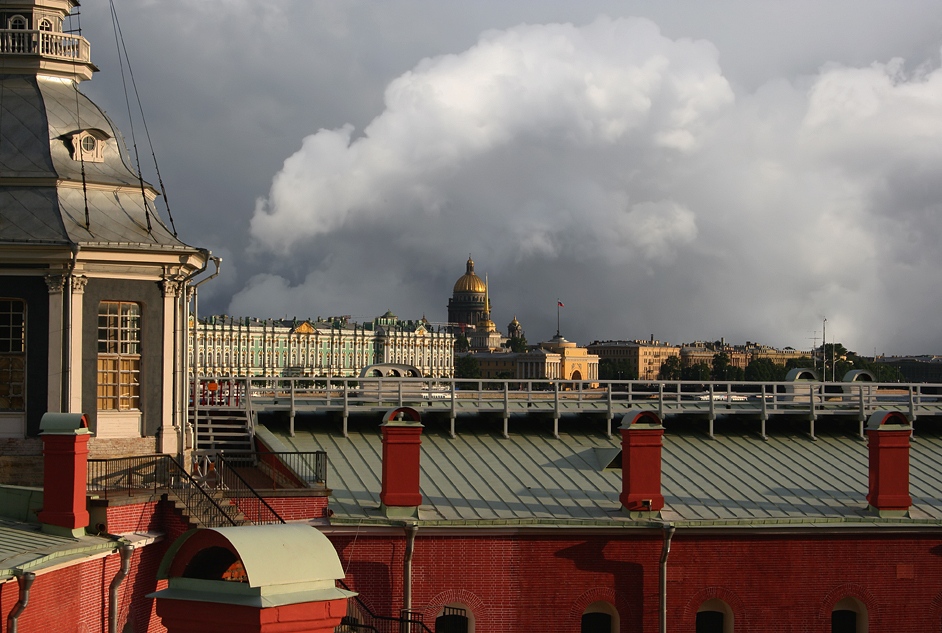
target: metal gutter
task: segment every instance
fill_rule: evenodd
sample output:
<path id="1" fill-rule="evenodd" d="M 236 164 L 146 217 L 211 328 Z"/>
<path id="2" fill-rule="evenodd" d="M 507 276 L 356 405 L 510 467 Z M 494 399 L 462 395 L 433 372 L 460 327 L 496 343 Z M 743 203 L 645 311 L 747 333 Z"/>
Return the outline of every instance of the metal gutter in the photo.
<path id="1" fill-rule="evenodd" d="M 667 629 L 667 564 L 672 538 L 677 527 L 669 523 L 664 523 L 664 538 L 661 556 L 659 563 L 659 633 L 666 633 Z"/>
<path id="2" fill-rule="evenodd" d="M 19 597 L 18 601 L 8 617 L 8 633 L 17 633 L 18 629 L 18 619 L 28 605 L 31 585 L 35 579 L 36 574 L 33 572 L 23 572 L 20 570 L 15 570 L 15 574 L 19 587 Z"/>
<path id="3" fill-rule="evenodd" d="M 123 581 L 130 571 L 130 564 L 134 549 L 133 545 L 127 544 L 123 544 L 119 549 L 121 560 L 121 565 L 119 570 L 111 582 L 109 589 L 109 612 L 108 629 L 109 633 L 118 633 L 118 590 Z"/>
<path id="4" fill-rule="evenodd" d="M 418 528 L 417 522 L 408 522 L 405 527 L 406 541 L 406 546 L 403 564 L 403 612 L 408 613 L 412 607 L 412 562 L 414 551 L 415 538 Z"/>

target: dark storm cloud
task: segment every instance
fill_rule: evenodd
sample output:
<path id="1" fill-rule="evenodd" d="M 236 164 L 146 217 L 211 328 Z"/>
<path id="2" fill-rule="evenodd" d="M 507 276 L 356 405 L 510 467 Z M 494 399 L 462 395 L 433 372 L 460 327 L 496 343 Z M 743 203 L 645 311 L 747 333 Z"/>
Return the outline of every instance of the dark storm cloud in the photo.
<path id="1" fill-rule="evenodd" d="M 931 319 L 942 295 L 938 260 L 940 139 L 939 8 L 933 4 L 743 3 L 657 7 L 619 3 L 479 3 L 459 8 L 442 3 L 178 2 L 163 0 L 118 6 L 147 106 L 155 103 L 158 141 L 181 235 L 225 255 L 224 276 L 205 287 L 203 309 L 261 316 L 352 314 L 366 319 L 391 308 L 402 316 L 444 320 L 446 298 L 469 250 L 490 278 L 497 323 L 519 316 L 532 340 L 550 337 L 555 328 L 555 299 L 564 298 L 563 331 L 570 338 L 728 339 L 805 347 L 825 314 L 838 337 L 860 352 L 933 352 L 942 348 L 942 334 Z M 87 88 L 112 114 L 123 109 L 113 65 Z M 108 17 L 105 2 L 84 2 L 84 24 Z M 106 50 L 111 34 L 97 21 L 92 50 Z M 641 12 L 651 20 L 617 17 Z"/>

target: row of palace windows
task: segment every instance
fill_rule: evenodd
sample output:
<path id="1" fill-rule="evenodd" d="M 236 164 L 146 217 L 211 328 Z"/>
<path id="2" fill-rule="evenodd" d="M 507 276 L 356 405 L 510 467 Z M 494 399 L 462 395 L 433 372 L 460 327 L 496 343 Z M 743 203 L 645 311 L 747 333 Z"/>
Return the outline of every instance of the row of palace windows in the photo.
<path id="1" fill-rule="evenodd" d="M 867 609 L 858 599 L 846 597 L 837 603 L 832 611 L 830 633 L 865 633 L 868 629 Z M 732 611 L 727 603 L 719 599 L 711 599 L 701 604 L 696 617 L 696 633 L 734 633 L 734 621 Z M 617 610 L 608 602 L 600 601 L 589 605 L 582 616 L 581 625 L 581 633 L 615 633 L 621 630 Z"/>
<path id="2" fill-rule="evenodd" d="M 138 303 L 115 301 L 104 301 L 99 304 L 97 344 L 97 410 L 131 410 L 140 408 L 141 332 L 141 311 Z M 0 411 L 25 412 L 27 331 L 27 307 L 24 300 L 0 298 Z"/>

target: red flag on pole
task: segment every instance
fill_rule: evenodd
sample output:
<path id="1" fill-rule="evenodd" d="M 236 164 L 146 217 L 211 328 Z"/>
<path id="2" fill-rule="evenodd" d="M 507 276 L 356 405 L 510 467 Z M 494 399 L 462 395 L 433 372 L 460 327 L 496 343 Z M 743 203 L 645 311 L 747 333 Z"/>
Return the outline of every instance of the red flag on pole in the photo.
<path id="1" fill-rule="evenodd" d="M 563 303 L 560 301 L 556 302 L 558 303 L 558 307 L 565 307 Z"/>

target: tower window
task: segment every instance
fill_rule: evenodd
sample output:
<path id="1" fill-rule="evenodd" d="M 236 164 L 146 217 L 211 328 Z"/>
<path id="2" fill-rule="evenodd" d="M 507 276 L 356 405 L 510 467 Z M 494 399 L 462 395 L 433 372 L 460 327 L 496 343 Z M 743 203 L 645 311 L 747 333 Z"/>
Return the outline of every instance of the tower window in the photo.
<path id="1" fill-rule="evenodd" d="M 110 301 L 102 301 L 99 306 L 98 329 L 98 410 L 134 410 L 140 408 L 141 325 L 140 305 L 134 303 Z"/>
<path id="2" fill-rule="evenodd" d="M 103 156 L 107 135 L 99 130 L 82 130 L 71 135 L 72 147 L 72 158 L 77 161 L 92 162 L 104 162 Z"/>
<path id="3" fill-rule="evenodd" d="M 26 356 L 25 352 L 26 340 L 25 302 L 17 299 L 0 299 L 0 411 L 25 411 L 25 370 Z"/>

